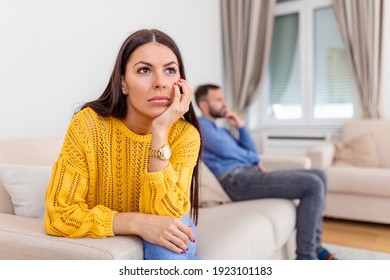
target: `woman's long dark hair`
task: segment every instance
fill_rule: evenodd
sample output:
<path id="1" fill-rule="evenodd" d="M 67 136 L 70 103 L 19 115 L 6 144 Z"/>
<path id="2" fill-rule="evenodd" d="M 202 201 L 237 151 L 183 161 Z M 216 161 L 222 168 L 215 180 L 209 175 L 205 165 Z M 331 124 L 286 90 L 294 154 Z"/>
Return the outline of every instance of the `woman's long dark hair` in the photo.
<path id="1" fill-rule="evenodd" d="M 96 100 L 87 103 L 82 106 L 80 110 L 89 107 L 100 115 L 105 117 L 112 116 L 120 119 L 125 117 L 127 113 L 126 95 L 123 94 L 121 88 L 121 76 L 125 74 L 127 63 L 131 55 L 138 47 L 151 42 L 157 42 L 166 46 L 171 49 L 176 56 L 179 66 L 180 77 L 186 79 L 183 62 L 180 52 L 175 42 L 166 34 L 158 30 L 152 29 L 153 30 L 142 29 L 132 34 L 126 39 L 121 48 L 117 57 L 114 68 L 106 88 L 101 96 Z M 191 206 L 191 216 L 196 224 L 198 219 L 199 197 L 199 169 L 201 152 L 200 148 L 198 156 L 197 163 L 193 171 L 190 194 Z M 200 132 L 199 123 L 193 108 L 192 104 L 190 102 L 189 111 L 184 114 L 184 119 L 193 125 Z"/>

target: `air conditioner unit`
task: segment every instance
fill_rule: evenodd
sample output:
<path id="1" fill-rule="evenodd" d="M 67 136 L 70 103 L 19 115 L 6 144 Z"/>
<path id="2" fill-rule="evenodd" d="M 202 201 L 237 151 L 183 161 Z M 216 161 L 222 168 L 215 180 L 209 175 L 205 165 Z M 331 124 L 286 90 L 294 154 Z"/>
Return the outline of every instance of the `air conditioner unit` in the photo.
<path id="1" fill-rule="evenodd" d="M 323 144 L 330 141 L 331 137 L 331 133 L 274 133 L 264 133 L 262 141 L 262 150 L 264 154 L 271 155 L 290 155 L 305 156 L 310 148 Z"/>

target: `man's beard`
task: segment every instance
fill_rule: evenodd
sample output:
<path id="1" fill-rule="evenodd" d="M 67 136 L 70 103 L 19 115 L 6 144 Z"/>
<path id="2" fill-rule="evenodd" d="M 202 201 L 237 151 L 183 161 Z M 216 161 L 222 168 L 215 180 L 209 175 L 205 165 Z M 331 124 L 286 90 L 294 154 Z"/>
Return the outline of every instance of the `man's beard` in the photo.
<path id="1" fill-rule="evenodd" d="M 215 119 L 220 118 L 224 118 L 226 113 L 226 109 L 216 110 L 215 110 L 212 108 L 210 108 L 209 114 Z"/>

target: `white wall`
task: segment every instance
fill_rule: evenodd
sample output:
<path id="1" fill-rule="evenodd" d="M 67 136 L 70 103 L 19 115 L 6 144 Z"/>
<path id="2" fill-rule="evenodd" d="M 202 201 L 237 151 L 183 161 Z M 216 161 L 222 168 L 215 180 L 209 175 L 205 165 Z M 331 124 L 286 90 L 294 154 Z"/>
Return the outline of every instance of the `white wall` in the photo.
<path id="1" fill-rule="evenodd" d="M 60 136 L 64 134 L 75 109 L 84 102 L 97 98 L 105 88 L 118 51 L 125 38 L 134 31 L 141 28 L 158 28 L 174 38 L 182 52 L 188 81 L 195 87 L 200 83 L 211 82 L 222 84 L 223 77 L 222 64 L 219 0 L 140 0 L 136 1 L 124 0 L 70 0 L 66 1 L 52 0 L 1 0 L 0 5 L 0 138 L 21 137 Z"/>
<path id="2" fill-rule="evenodd" d="M 59 136 L 63 135 L 74 111 L 83 102 L 92 100 L 99 96 L 105 87 L 112 69 L 117 52 L 124 39 L 132 32 L 140 28 L 158 28 L 172 36 L 178 44 L 182 52 L 188 79 L 195 88 L 199 83 L 211 82 L 223 85 L 222 51 L 219 0 L 114 0 L 70 0 L 66 1 L 54 0 L 0 0 L 0 138 L 47 136 Z M 382 92 L 382 110 L 384 118 L 390 119 L 390 4 L 385 1 L 385 23 Z"/>

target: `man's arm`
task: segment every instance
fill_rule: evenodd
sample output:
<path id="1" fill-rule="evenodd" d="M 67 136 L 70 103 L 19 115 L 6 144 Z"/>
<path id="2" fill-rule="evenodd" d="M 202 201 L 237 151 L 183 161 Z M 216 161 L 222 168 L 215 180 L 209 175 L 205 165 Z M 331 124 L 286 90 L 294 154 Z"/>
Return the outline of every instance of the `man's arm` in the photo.
<path id="1" fill-rule="evenodd" d="M 211 122 L 207 121 L 201 121 L 202 137 L 202 141 L 204 148 L 210 151 L 214 154 L 221 158 L 229 159 L 233 159 L 240 160 L 244 158 L 250 161 L 255 164 L 259 162 L 259 158 L 257 152 L 241 147 L 238 142 L 229 132 L 214 126 Z"/>
<path id="2" fill-rule="evenodd" d="M 238 144 L 245 149 L 249 150 L 257 154 L 257 151 L 255 143 L 249 132 L 246 128 L 247 127 L 243 127 L 239 129 L 239 135 Z"/>
<path id="3" fill-rule="evenodd" d="M 226 121 L 232 126 L 238 129 L 239 131 L 239 138 L 237 142 L 239 146 L 247 150 L 253 151 L 253 152 L 257 153 L 256 146 L 249 132 L 246 128 L 245 126 L 245 122 L 241 119 L 237 113 L 230 111 L 228 111 L 225 116 Z"/>

